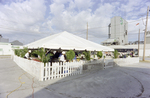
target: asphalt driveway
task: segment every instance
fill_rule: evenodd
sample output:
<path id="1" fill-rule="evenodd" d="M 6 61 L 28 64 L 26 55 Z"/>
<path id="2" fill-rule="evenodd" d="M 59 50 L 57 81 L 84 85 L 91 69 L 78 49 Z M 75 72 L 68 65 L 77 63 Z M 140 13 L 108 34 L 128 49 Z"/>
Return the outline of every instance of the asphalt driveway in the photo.
<path id="1" fill-rule="evenodd" d="M 5 59 L 0 59 L 0 98 L 7 98 L 5 97 L 12 98 L 118 98 L 123 97 L 127 98 L 132 97 L 150 97 L 150 63 L 146 62 L 139 62 L 141 63 L 126 66 L 109 68 L 105 69 L 106 70 L 95 69 L 91 71 L 85 73 L 81 75 L 71 76 L 73 77 L 67 77 L 60 79 L 46 81 L 40 82 L 17 66 L 11 59 L 7 58 Z"/>

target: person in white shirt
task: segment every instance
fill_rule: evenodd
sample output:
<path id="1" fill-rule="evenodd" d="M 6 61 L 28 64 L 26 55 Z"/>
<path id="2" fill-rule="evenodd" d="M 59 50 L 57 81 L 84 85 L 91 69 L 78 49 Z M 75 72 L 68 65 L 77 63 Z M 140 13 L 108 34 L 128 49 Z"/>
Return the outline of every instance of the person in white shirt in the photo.
<path id="1" fill-rule="evenodd" d="M 64 51 L 63 51 L 61 56 L 59 57 L 60 61 L 61 61 L 65 62 L 66 60 L 65 59 L 65 55 L 64 57 L 65 53 Z"/>
<path id="2" fill-rule="evenodd" d="M 31 52 L 31 50 L 30 50 L 25 54 L 24 58 L 29 59 L 30 58 L 29 55 Z"/>

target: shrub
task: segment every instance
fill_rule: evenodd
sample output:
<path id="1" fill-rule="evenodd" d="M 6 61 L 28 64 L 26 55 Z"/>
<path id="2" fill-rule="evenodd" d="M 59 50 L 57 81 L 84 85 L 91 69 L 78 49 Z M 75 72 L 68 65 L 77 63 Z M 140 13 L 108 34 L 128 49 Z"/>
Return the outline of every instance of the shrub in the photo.
<path id="1" fill-rule="evenodd" d="M 97 53 L 97 57 L 102 58 L 103 54 L 102 51 L 98 51 Z"/>
<path id="2" fill-rule="evenodd" d="M 119 53 L 118 52 L 116 49 L 113 53 L 114 55 L 115 60 L 117 58 L 118 58 Z"/>
<path id="3" fill-rule="evenodd" d="M 90 60 L 91 59 L 90 56 L 90 51 L 84 51 L 83 53 L 85 57 L 86 60 Z"/>
<path id="4" fill-rule="evenodd" d="M 26 47 L 23 49 L 16 49 L 14 50 L 15 54 L 16 55 L 22 57 L 24 57 L 27 52 L 28 52 L 28 48 Z"/>
<path id="5" fill-rule="evenodd" d="M 68 50 L 66 54 L 67 60 L 72 61 L 75 56 L 75 52 L 73 50 L 69 50 L 69 52 Z"/>
<path id="6" fill-rule="evenodd" d="M 106 56 L 103 57 L 106 58 Z"/>
<path id="7" fill-rule="evenodd" d="M 15 55 L 20 56 L 20 49 L 15 49 Z"/>
<path id="8" fill-rule="evenodd" d="M 25 47 L 24 49 L 20 49 L 20 53 L 21 57 L 24 57 L 27 52 L 28 52 L 28 48 Z"/>

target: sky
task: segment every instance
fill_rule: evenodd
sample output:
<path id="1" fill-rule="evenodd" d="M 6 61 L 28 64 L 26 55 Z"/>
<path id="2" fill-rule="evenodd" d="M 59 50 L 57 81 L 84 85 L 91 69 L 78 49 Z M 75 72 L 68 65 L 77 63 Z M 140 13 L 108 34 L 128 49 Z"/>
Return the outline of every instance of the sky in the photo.
<path id="1" fill-rule="evenodd" d="M 115 16 L 120 16 L 128 21 L 128 41 L 134 41 L 138 40 L 138 37 L 139 27 L 141 31 L 141 40 L 145 39 L 144 38 L 144 30 L 146 22 L 147 7 L 150 6 L 150 0 L 0 0 L 0 34 L 2 34 L 3 38 L 8 38 L 10 42 L 15 40 L 19 40 L 21 42 L 25 44 L 27 44 L 53 34 L 59 33 L 65 31 L 66 31 L 71 33 L 86 39 L 87 25 L 88 22 L 88 40 L 101 44 L 101 42 L 107 39 L 108 37 L 108 26 L 111 21 L 111 18 Z M 150 19 L 148 22 L 148 30 L 150 30 Z M 139 23 L 138 27 L 136 24 Z"/>

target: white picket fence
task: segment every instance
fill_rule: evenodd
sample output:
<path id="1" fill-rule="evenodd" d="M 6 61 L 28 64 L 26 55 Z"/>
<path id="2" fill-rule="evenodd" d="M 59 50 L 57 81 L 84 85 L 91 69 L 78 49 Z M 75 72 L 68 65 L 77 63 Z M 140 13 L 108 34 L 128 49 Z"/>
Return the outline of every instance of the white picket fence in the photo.
<path id="1" fill-rule="evenodd" d="M 69 76 L 80 74 L 82 74 L 82 70 L 83 64 L 85 62 L 79 61 L 81 62 L 73 62 L 59 63 L 60 62 L 56 63 L 52 63 L 52 67 L 50 63 L 46 63 L 46 64 L 43 71 L 44 71 L 43 74 L 44 72 L 43 77 L 44 75 L 43 79 L 45 80 L 48 80 L 53 79 L 60 78 L 64 77 Z"/>
<path id="2" fill-rule="evenodd" d="M 113 65 L 109 63 L 114 61 L 112 60 L 114 59 L 98 60 L 90 62 L 81 61 L 77 62 L 73 61 L 75 62 L 69 62 L 61 63 L 63 62 L 53 63 L 46 63 L 44 67 L 44 63 L 31 60 L 28 60 L 14 55 L 13 58 L 14 62 L 25 71 L 30 74 L 34 77 L 38 79 L 39 81 L 48 80 L 54 79 L 61 78 L 74 75 L 81 74 L 82 74 L 83 68 L 84 63 L 86 65 L 91 65 L 91 68 L 94 68 L 94 66 L 99 66 L 100 63 L 102 63 L 102 67 L 103 66 L 104 68 L 113 67 Z M 105 65 L 104 67 L 103 65 L 105 64 Z"/>
<path id="3" fill-rule="evenodd" d="M 82 74 L 83 64 L 86 62 L 82 61 L 78 62 L 74 62 L 58 63 L 46 63 L 44 67 L 44 63 L 39 62 L 31 60 L 28 60 L 14 55 L 13 58 L 14 62 L 25 71 L 30 74 L 34 77 L 38 79 L 40 81 L 53 79 L 60 78 L 64 77 L 69 76 L 80 74 Z"/>

